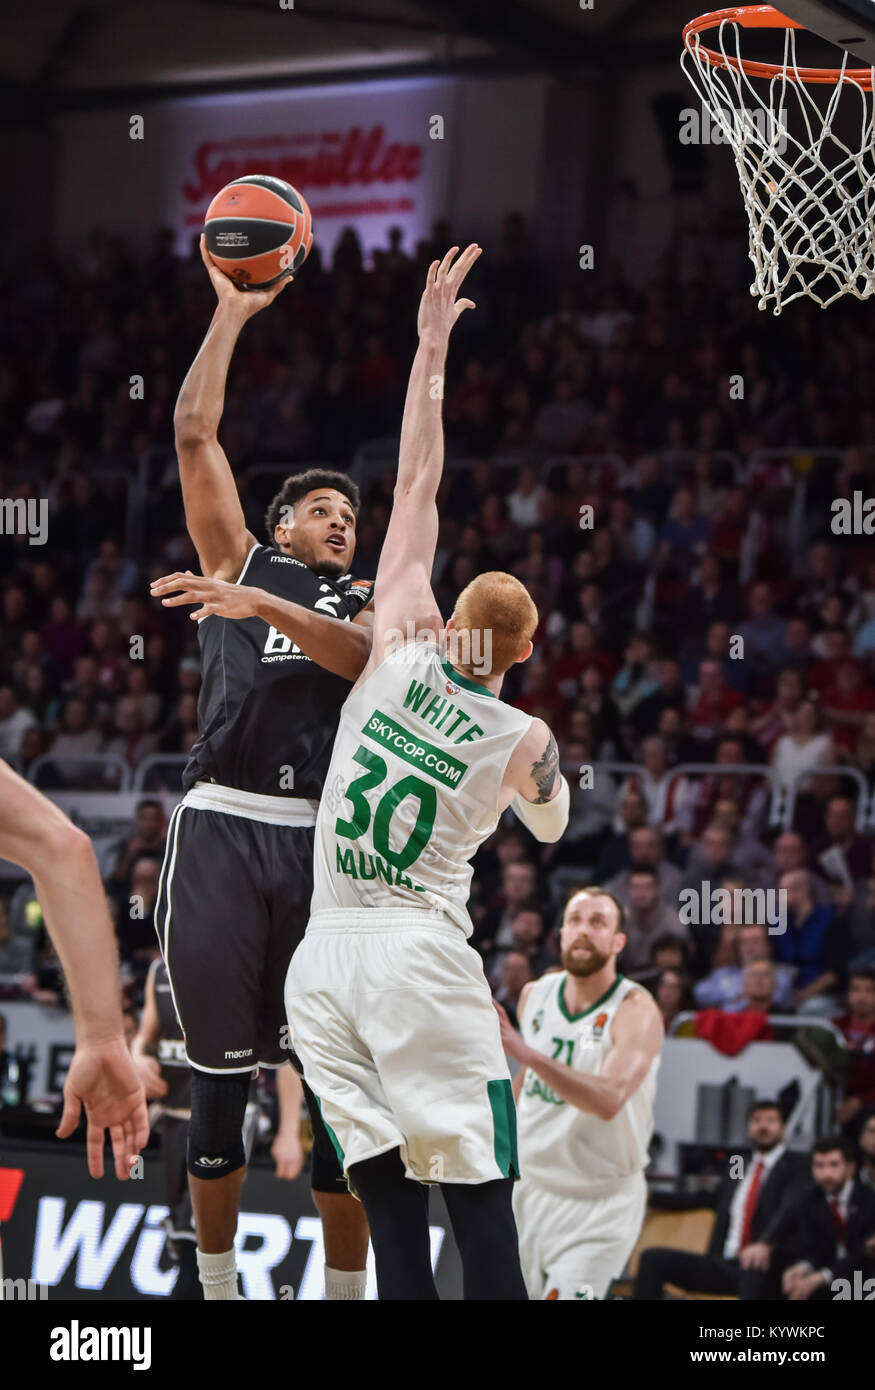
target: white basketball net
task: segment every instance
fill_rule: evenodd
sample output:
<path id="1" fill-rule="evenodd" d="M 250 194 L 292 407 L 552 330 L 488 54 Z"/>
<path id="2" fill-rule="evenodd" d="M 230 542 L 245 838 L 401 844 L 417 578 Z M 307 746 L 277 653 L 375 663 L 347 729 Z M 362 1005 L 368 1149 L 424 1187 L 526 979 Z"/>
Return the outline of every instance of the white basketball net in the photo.
<path id="1" fill-rule="evenodd" d="M 798 75 L 795 29 L 783 30 L 783 71 L 771 79 L 748 76 L 741 65 L 741 25 L 723 19 L 716 42 L 713 32 L 689 34 L 681 65 L 734 155 L 749 222 L 749 255 L 756 271 L 750 293 L 758 298 L 758 309 L 772 308 L 775 315 L 796 298 L 809 297 L 824 309 L 846 293 L 864 301 L 875 293 L 875 164 L 872 92 L 845 74 L 850 56 L 844 51 L 840 79 L 834 84 L 807 85 Z M 841 102 L 843 128 L 860 130 L 856 148 L 848 147 L 832 129 Z M 706 46 L 735 62 L 719 68 L 703 55 Z"/>

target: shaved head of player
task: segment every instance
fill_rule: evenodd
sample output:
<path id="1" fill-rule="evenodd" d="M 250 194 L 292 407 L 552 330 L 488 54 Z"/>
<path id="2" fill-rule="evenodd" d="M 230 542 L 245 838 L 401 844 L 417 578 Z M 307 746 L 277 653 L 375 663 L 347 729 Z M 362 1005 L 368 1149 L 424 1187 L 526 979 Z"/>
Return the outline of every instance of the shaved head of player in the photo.
<path id="1" fill-rule="evenodd" d="M 487 688 L 499 689 L 502 677 L 512 665 L 527 660 L 533 652 L 532 638 L 538 623 L 538 612 L 525 586 L 512 575 L 499 571 L 490 571 L 479 575 L 466 586 L 458 596 L 454 610 L 445 627 L 447 650 L 456 669 L 482 677 L 484 672 L 492 675 L 496 684 Z"/>

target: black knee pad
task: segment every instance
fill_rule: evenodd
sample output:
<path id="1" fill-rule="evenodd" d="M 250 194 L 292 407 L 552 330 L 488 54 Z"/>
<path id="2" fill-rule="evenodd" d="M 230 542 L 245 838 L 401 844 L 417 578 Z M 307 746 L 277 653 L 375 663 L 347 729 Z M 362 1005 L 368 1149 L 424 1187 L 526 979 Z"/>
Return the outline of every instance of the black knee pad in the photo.
<path id="1" fill-rule="evenodd" d="M 191 1117 L 188 1134 L 187 1153 L 187 1170 L 194 1176 L 207 1180 L 224 1177 L 245 1165 L 243 1124 L 251 1077 L 250 1073 L 240 1074 L 210 1074 L 191 1068 Z"/>

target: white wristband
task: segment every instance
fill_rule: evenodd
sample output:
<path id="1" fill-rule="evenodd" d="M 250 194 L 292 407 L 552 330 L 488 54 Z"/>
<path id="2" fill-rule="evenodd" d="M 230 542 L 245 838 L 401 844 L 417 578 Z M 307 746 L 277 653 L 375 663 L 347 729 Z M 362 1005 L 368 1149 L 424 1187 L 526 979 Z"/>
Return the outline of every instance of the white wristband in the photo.
<path id="1" fill-rule="evenodd" d="M 547 802 L 537 804 L 527 801 L 518 793 L 511 804 L 511 808 L 517 816 L 540 842 L 552 843 L 560 839 L 568 823 L 570 807 L 570 792 L 568 783 L 564 776 L 560 774 L 560 789 L 556 796 Z"/>

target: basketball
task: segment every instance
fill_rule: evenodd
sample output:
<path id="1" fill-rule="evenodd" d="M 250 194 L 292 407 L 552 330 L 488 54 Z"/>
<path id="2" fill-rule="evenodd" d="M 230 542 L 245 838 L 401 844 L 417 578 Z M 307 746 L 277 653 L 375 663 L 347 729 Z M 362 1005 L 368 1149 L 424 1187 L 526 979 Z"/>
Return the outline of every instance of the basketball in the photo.
<path id="1" fill-rule="evenodd" d="M 212 259 L 240 288 L 257 289 L 269 286 L 288 270 L 297 271 L 305 260 L 312 246 L 311 214 L 306 201 L 298 191 L 282 179 L 266 175 L 247 175 L 230 182 L 214 197 L 207 210 L 205 220 L 206 245 Z"/>

